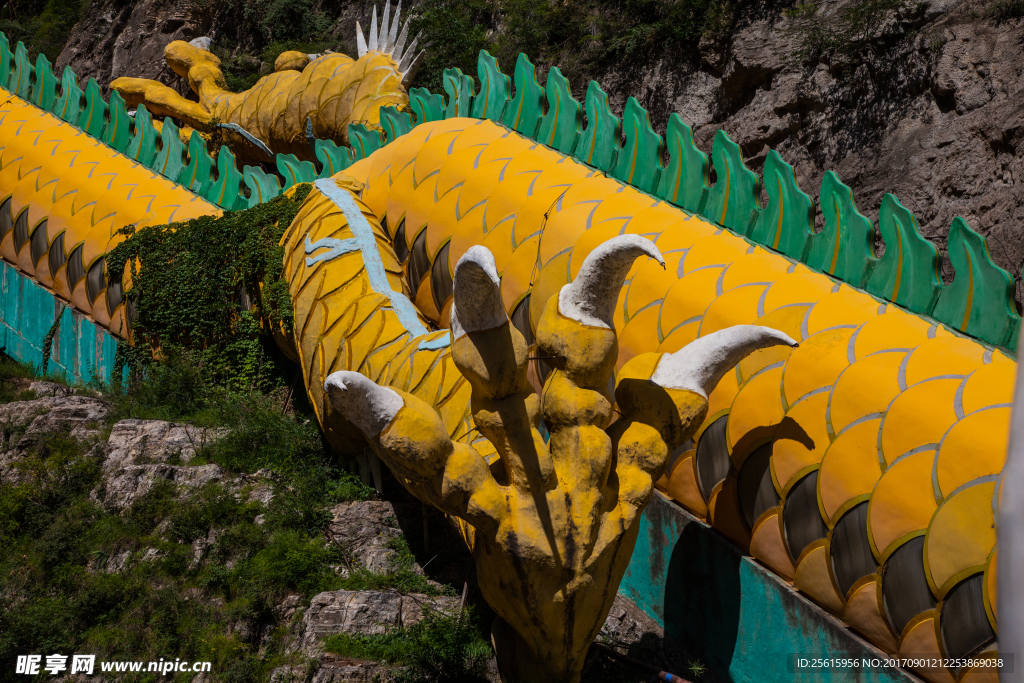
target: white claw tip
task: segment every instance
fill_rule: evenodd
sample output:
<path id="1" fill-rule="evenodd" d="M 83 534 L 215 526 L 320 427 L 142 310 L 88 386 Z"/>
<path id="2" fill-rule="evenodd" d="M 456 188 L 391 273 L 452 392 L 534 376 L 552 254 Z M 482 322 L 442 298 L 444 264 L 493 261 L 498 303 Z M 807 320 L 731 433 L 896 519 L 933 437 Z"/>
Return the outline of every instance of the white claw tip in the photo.
<path id="1" fill-rule="evenodd" d="M 573 282 L 563 287 L 559 294 L 559 309 L 562 314 L 588 326 L 612 328 L 613 310 L 624 281 L 634 261 L 644 255 L 654 259 L 664 267 L 665 260 L 655 244 L 648 239 L 636 234 L 626 234 L 612 238 L 599 246 L 587 256 Z"/>
<path id="2" fill-rule="evenodd" d="M 493 329 L 505 323 L 508 319 L 502 300 L 500 288 L 500 280 L 493 255 L 485 246 L 477 245 L 472 247 L 460 258 L 455 267 L 453 289 L 454 300 L 451 312 L 452 333 L 456 338 L 467 332 L 475 332 Z"/>
<path id="3" fill-rule="evenodd" d="M 651 378 L 654 383 L 667 388 L 682 389 L 693 391 L 707 398 L 717 385 L 722 376 L 749 354 L 759 349 L 780 345 L 796 347 L 798 343 L 786 334 L 768 327 L 753 325 L 738 325 L 711 333 L 692 342 L 675 353 L 663 356 Z"/>
<path id="4" fill-rule="evenodd" d="M 373 440 L 387 427 L 404 404 L 402 398 L 390 388 L 381 387 L 360 373 L 349 371 L 339 371 L 328 376 L 324 384 L 324 388 L 332 405 L 363 432 L 368 439 Z"/>

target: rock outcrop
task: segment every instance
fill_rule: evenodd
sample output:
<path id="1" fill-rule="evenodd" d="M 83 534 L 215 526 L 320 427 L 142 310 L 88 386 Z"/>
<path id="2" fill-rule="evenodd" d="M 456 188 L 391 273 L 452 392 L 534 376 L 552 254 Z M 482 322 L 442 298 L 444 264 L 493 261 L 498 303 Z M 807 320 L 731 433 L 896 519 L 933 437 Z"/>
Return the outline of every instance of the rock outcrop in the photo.
<path id="1" fill-rule="evenodd" d="M 816 197 L 824 171 L 835 170 L 852 189 L 862 213 L 875 219 L 883 193 L 892 192 L 917 215 L 923 233 L 943 248 L 953 216 L 961 216 L 988 238 L 993 259 L 1019 279 L 1024 245 L 1018 234 L 1024 215 L 1021 150 L 1024 133 L 1024 87 L 1019 76 L 1024 69 L 1024 19 L 995 20 L 987 13 L 992 0 L 933 0 L 907 4 L 901 14 L 882 17 L 865 48 L 869 57 L 842 64 L 828 55 L 804 59 L 806 29 L 814 22 L 825 28 L 859 0 L 823 0 L 811 17 L 792 11 L 792 3 L 736 3 L 736 20 L 723 39 L 704 38 L 695 49 L 659 44 L 587 71 L 609 91 L 613 109 L 620 113 L 627 97 L 635 95 L 650 112 L 655 127 L 663 131 L 670 113 L 677 112 L 694 127 L 698 144 L 709 153 L 714 132 L 723 128 L 740 144 L 750 166 L 758 171 L 770 147 L 795 167 L 802 189 Z M 82 78 L 94 77 L 102 84 L 126 75 L 154 78 L 187 90 L 163 64 L 162 49 L 170 40 L 205 36 L 243 46 L 248 39 L 234 8 L 187 0 L 147 0 L 126 4 L 110 0 L 96 0 L 57 60 L 59 68 L 69 63 Z M 337 17 L 332 33 L 340 39 L 350 35 L 360 12 L 370 10 L 329 2 L 317 5 L 328 17 Z M 577 97 L 582 100 L 586 82 L 572 82 Z M 539 55 L 535 56 L 543 83 L 546 67 Z M 510 74 L 513 64 L 500 65 Z M 953 276 L 948 264 L 944 278 Z"/>

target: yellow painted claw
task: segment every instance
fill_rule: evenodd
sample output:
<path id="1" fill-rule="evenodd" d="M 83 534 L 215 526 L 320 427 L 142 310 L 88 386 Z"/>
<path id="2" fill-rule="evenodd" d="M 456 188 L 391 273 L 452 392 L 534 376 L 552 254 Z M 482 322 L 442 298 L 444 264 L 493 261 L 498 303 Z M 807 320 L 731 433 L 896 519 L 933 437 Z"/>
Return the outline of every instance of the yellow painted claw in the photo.
<path id="1" fill-rule="evenodd" d="M 528 683 L 574 683 L 579 681 L 587 650 L 606 618 L 634 547 L 642 511 L 670 452 L 687 440 L 702 422 L 707 410 L 707 394 L 726 370 L 757 347 L 796 343 L 780 332 L 753 326 L 730 328 L 701 339 L 676 354 L 642 354 L 621 369 L 615 394 L 621 416 L 614 422 L 610 380 L 618 352 L 611 311 L 633 260 L 643 254 L 664 262 L 654 243 L 636 235 L 623 235 L 593 250 L 574 281 L 550 298 L 537 330 L 538 351 L 554 368 L 539 398 L 527 378 L 528 344 L 506 316 L 493 255 L 483 246 L 471 247 L 456 265 L 452 313 L 453 361 L 472 387 L 472 415 L 477 428 L 492 444 L 500 457 L 490 467 L 474 447 L 453 442 L 434 407 L 410 394 L 380 386 L 354 371 L 329 375 L 324 386 L 333 405 L 361 429 L 377 453 L 418 497 L 471 526 L 471 538 L 483 595 L 499 616 L 492 631 L 503 679 Z M 551 435 L 547 443 L 541 432 L 541 419 Z"/>

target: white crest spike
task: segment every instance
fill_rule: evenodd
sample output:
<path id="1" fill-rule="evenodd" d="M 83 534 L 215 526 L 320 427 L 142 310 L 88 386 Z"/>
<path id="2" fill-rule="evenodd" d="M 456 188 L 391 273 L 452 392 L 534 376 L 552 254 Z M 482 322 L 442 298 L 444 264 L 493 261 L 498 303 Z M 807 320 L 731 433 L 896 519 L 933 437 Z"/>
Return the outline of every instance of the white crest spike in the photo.
<path id="1" fill-rule="evenodd" d="M 407 20 L 404 25 L 398 38 L 393 51 L 391 52 L 393 57 L 396 62 L 400 62 L 403 56 L 403 50 L 404 50 L 407 37 L 410 20 Z"/>
<path id="2" fill-rule="evenodd" d="M 386 52 L 386 45 L 388 30 L 390 19 L 390 0 L 387 0 L 379 29 L 378 45 L 377 49 L 382 52 Z"/>
<path id="3" fill-rule="evenodd" d="M 356 27 L 357 50 L 359 58 L 365 55 L 367 51 L 367 44 L 362 30 L 358 21 L 357 20 Z"/>
<path id="4" fill-rule="evenodd" d="M 395 13 L 388 34 L 387 42 L 384 51 L 388 54 L 393 54 L 399 25 L 399 21 L 401 9 L 401 0 L 396 5 Z"/>
<path id="5" fill-rule="evenodd" d="M 403 74 L 407 72 L 413 61 L 420 34 L 417 35 L 404 53 L 399 65 L 398 70 Z"/>
<path id="6" fill-rule="evenodd" d="M 409 89 L 425 57 L 426 51 L 425 49 L 420 51 L 412 61 L 409 67 L 402 72 L 402 86 Z"/>
<path id="7" fill-rule="evenodd" d="M 359 373 L 350 371 L 338 371 L 326 377 L 324 388 L 333 407 L 359 428 L 369 440 L 376 439 L 404 405 L 403 399 L 392 389 L 380 386 Z"/>
<path id="8" fill-rule="evenodd" d="M 374 5 L 372 13 L 368 46 L 368 51 L 376 51 L 378 48 L 378 26 L 376 5 Z"/>
<path id="9" fill-rule="evenodd" d="M 493 255 L 487 248 L 481 245 L 477 245 L 470 248 L 459 260 L 454 270 L 453 295 L 453 304 L 450 317 L 453 336 L 457 338 L 466 333 L 478 332 L 496 328 L 509 320 L 501 296 L 501 285 Z"/>

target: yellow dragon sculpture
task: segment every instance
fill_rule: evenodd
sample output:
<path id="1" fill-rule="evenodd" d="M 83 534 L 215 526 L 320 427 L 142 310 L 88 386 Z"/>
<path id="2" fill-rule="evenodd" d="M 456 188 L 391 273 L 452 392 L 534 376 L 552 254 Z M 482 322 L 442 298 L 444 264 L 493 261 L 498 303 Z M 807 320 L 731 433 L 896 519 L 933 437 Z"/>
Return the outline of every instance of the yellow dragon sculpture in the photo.
<path id="1" fill-rule="evenodd" d="M 286 346 L 301 365 L 309 396 L 331 445 L 350 452 L 369 444 L 414 494 L 457 518 L 479 562 L 481 589 L 501 617 L 493 633 L 504 675 L 528 680 L 577 681 L 587 647 L 607 612 L 635 539 L 638 518 L 656 486 L 888 653 L 943 656 L 995 652 L 997 479 L 1004 463 L 1016 364 L 1004 351 L 960 333 L 975 321 L 970 297 L 951 327 L 900 306 L 908 290 L 927 292 L 932 308 L 942 292 L 902 261 L 891 277 L 880 259 L 873 276 L 848 285 L 838 233 L 823 267 L 803 265 L 816 246 L 790 257 L 782 229 L 789 204 L 777 203 L 755 227 L 779 225 L 767 249 L 730 223 L 739 203 L 719 185 L 693 194 L 706 218 L 690 211 L 671 167 L 647 168 L 621 146 L 600 146 L 599 124 L 614 130 L 592 83 L 586 131 L 552 68 L 545 97 L 517 73 L 517 99 L 500 103 L 501 88 L 472 93 L 475 118 L 457 101 L 450 116 L 427 120 L 332 178 L 320 178 L 282 240 L 296 332 Z M 125 335 L 131 282 L 106 282 L 102 261 L 125 224 L 157 224 L 220 213 L 221 209 L 23 98 L 11 96 L 0 107 L 0 256 L 103 327 Z M 169 45 L 168 54 L 200 95 L 200 104 L 175 99 L 150 83 L 121 82 L 118 92 L 198 127 L 229 121 L 275 151 L 309 154 L 304 125 L 337 138 L 353 119 L 373 123 L 383 103 L 406 103 L 401 69 L 415 64 L 398 46 L 397 17 L 387 31 L 373 31 L 359 60 L 330 55 L 269 77 L 246 93 L 224 93 L 213 55 L 186 44 Z M 926 666 L 918 671 L 934 683 L 989 681 L 992 671 Z M 281 67 L 304 64 L 302 56 L 284 55 Z M 624 134 L 639 149 L 637 125 Z"/>
<path id="2" fill-rule="evenodd" d="M 122 77 L 110 82 L 110 88 L 120 93 L 130 108 L 144 103 L 152 114 L 173 117 L 202 132 L 212 132 L 215 127 L 223 128 L 240 160 L 252 163 L 273 160 L 273 153 L 291 153 L 302 159 L 315 158 L 309 142 L 313 137 L 348 144 L 348 125 L 356 122 L 379 128 L 381 107 L 408 104 L 408 89 L 426 52 L 416 52 L 418 36 L 407 44 L 408 20 L 399 33 L 401 2 L 397 6 L 392 20 L 389 0 L 379 25 L 374 7 L 368 41 L 357 24 L 358 59 L 335 52 L 312 57 L 293 51 L 282 53 L 275 62 L 275 73 L 261 78 L 251 89 L 236 94 L 225 89 L 220 59 L 208 50 L 183 41 L 173 41 L 165 47 L 165 57 L 172 70 L 188 82 L 199 102 L 188 100 L 156 80 Z"/>

